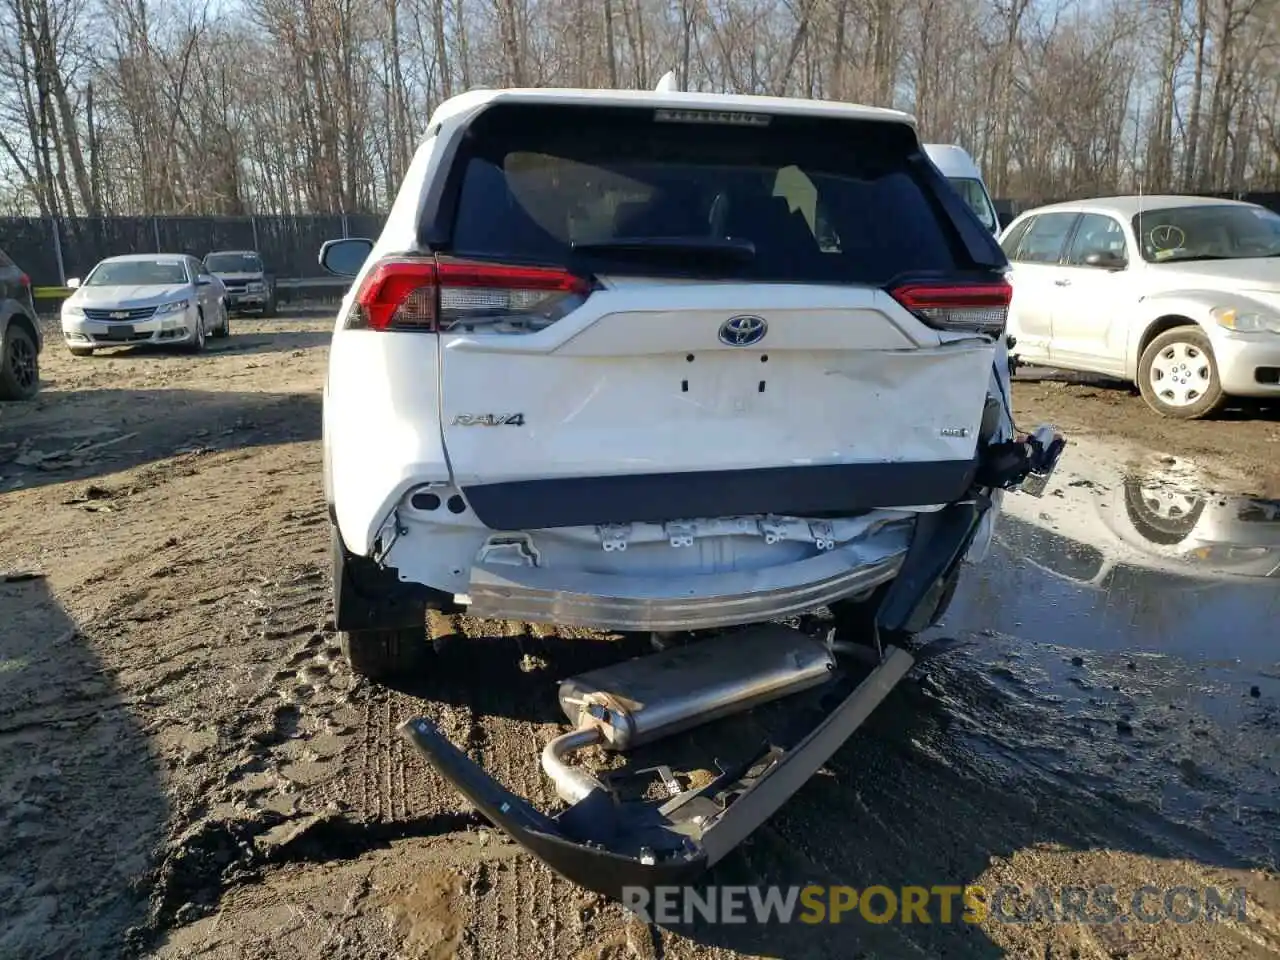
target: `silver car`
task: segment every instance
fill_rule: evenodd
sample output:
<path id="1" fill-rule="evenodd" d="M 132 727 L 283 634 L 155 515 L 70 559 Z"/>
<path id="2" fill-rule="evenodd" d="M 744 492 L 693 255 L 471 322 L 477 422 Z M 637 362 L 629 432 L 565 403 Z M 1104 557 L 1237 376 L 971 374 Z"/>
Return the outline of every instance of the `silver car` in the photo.
<path id="1" fill-rule="evenodd" d="M 147 254 L 113 257 L 101 261 L 82 282 L 73 278 L 66 283 L 75 291 L 62 305 L 61 326 L 65 342 L 73 355 L 86 356 L 101 347 L 143 344 L 178 345 L 194 353 L 203 350 L 207 336 L 226 337 L 230 330 L 224 287 L 196 258 L 180 254 Z"/>

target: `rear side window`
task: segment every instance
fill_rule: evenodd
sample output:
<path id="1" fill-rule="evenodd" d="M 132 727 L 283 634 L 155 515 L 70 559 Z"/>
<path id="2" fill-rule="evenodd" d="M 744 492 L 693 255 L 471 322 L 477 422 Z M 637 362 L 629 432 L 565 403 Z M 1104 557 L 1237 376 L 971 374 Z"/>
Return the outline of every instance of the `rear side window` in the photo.
<path id="1" fill-rule="evenodd" d="M 1010 229 L 1008 233 L 1001 239 L 1000 244 L 1007 257 L 1011 260 L 1015 259 L 1015 255 L 1019 244 L 1028 229 L 1034 222 L 1036 218 L 1032 217 L 1021 221 Z"/>
<path id="2" fill-rule="evenodd" d="M 499 105 L 479 117 L 457 162 L 463 166 L 450 247 L 459 255 L 484 259 L 579 266 L 600 272 L 693 275 L 751 280 L 883 284 L 902 274 L 941 274 L 971 268 L 946 216 L 908 164 L 918 146 L 911 128 L 891 123 L 773 116 L 767 126 L 716 125 L 657 121 L 653 110 Z M 684 256 L 659 258 L 615 249 L 628 241 L 688 246 Z M 726 240 L 750 242 L 755 254 L 731 259 L 700 251 L 699 245 Z"/>
<path id="3" fill-rule="evenodd" d="M 12 260 L 11 261 L 1 249 L 0 251 L 0 269 L 9 269 L 14 267 L 15 265 Z"/>
<path id="4" fill-rule="evenodd" d="M 1057 264 L 1061 258 L 1066 241 L 1078 216 L 1074 213 L 1049 213 L 1038 215 L 1032 224 L 1021 237 L 1012 258 L 1018 262 Z"/>

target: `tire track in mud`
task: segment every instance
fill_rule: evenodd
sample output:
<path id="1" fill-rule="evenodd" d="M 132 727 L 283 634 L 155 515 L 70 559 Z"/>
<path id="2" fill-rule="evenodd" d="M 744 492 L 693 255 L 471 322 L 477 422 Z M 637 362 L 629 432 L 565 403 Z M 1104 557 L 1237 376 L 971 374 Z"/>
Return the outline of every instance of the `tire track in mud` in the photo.
<path id="1" fill-rule="evenodd" d="M 554 696 L 558 680 L 620 655 L 599 635 L 510 621 L 496 622 L 459 616 L 433 618 L 432 634 L 439 648 L 432 675 L 422 686 L 417 707 L 476 762 L 505 787 L 552 814 L 560 804 L 539 765 L 541 747 L 563 729 L 564 720 Z M 591 940 L 612 941 L 622 908 L 595 909 L 596 897 L 559 878 L 538 861 L 524 854 L 480 863 L 467 888 L 467 955 L 475 957 L 506 956 L 517 957 L 578 956 Z M 428 771 L 429 786 L 451 807 L 469 809 L 469 804 L 438 777 Z M 601 937 L 582 918 L 583 913 L 610 918 Z M 500 849 L 510 849 L 510 843 L 486 822 L 481 827 Z M 427 767 L 411 750 L 410 762 Z"/>

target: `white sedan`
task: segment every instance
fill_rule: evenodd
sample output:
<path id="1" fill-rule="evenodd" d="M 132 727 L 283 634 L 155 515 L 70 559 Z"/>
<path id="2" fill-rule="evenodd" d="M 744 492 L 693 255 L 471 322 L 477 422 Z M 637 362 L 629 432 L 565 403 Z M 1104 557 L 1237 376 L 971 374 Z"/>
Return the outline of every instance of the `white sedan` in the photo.
<path id="1" fill-rule="evenodd" d="M 1131 196 L 1058 204 L 1026 211 L 1003 231 L 1001 243 L 1011 263 L 1013 292 L 1008 330 L 1015 339 L 1015 362 L 1110 375 L 1136 382 L 1146 402 L 1161 415 L 1187 419 L 1204 417 L 1218 410 L 1230 396 L 1280 398 L 1280 215 L 1252 203 L 1184 196 Z"/>
<path id="2" fill-rule="evenodd" d="M 88 356 L 97 348 L 148 343 L 181 346 L 195 353 L 203 349 L 207 335 L 225 337 L 230 331 L 223 284 L 194 257 L 178 254 L 148 254 L 107 258 L 94 267 L 82 283 L 74 278 L 67 283 L 75 292 L 62 303 L 61 316 L 62 335 L 73 356 Z"/>

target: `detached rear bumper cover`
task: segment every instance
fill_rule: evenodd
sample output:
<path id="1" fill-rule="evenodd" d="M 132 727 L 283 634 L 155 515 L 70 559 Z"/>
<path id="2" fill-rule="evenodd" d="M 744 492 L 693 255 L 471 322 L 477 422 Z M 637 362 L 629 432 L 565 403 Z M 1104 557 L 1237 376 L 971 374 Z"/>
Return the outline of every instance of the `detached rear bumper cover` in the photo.
<path id="1" fill-rule="evenodd" d="M 840 701 L 827 717 L 789 748 L 764 748 L 756 758 L 728 771 L 704 788 L 687 792 L 664 803 L 618 803 L 599 790 L 552 819 L 494 781 L 422 717 L 401 724 L 400 732 L 483 814 L 564 877 L 591 890 L 620 899 L 624 887 L 687 883 L 723 858 L 769 817 L 823 765 L 879 704 L 915 661 L 906 651 L 890 648 L 884 662 Z"/>

